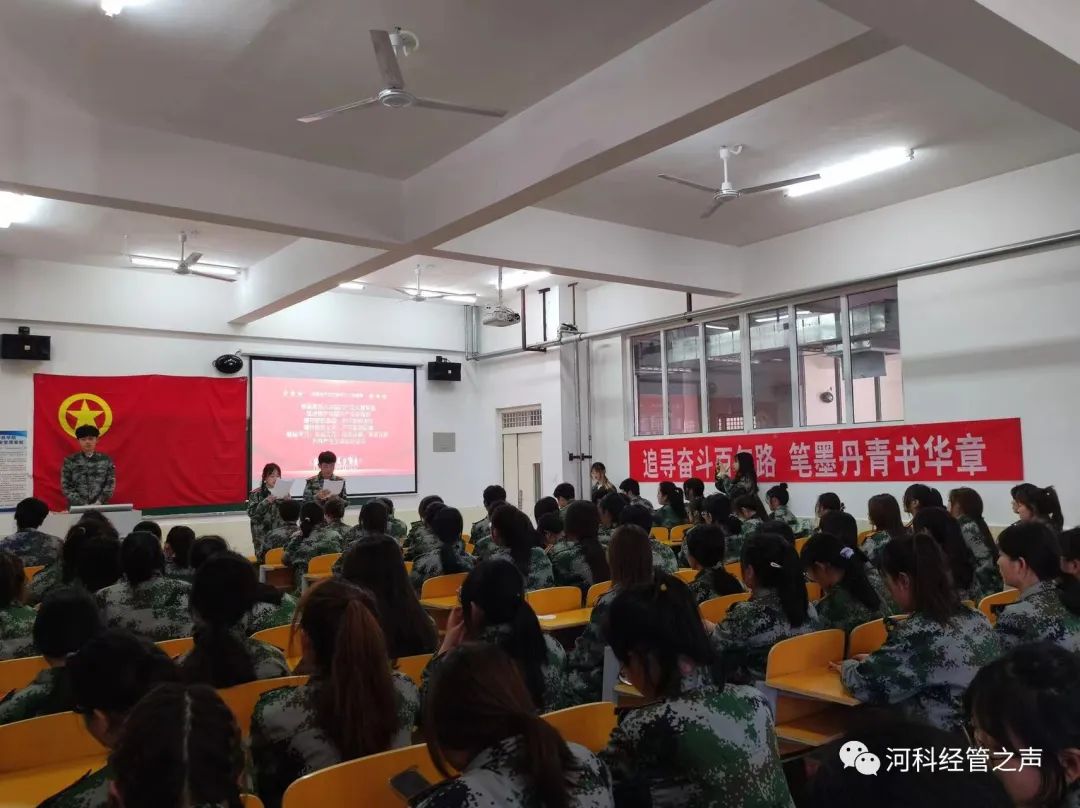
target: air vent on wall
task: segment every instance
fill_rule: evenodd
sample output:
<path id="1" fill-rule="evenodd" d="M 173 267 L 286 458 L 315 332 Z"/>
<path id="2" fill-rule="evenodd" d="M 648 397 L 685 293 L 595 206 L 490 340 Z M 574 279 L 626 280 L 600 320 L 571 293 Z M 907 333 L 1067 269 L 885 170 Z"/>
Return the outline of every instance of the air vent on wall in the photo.
<path id="1" fill-rule="evenodd" d="M 523 409 L 513 410 L 505 410 L 501 412 L 502 424 L 502 429 L 511 429 L 538 426 L 542 426 L 542 415 L 540 407 Z"/>

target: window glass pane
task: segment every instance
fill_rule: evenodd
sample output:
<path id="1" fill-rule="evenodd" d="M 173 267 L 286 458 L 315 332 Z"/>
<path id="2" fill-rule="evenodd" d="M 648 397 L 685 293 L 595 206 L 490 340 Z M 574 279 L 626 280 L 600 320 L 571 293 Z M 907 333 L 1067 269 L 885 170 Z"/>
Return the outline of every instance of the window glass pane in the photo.
<path id="1" fill-rule="evenodd" d="M 892 421 L 902 420 L 904 415 L 898 303 L 896 286 L 885 289 L 850 295 L 848 301 L 850 318 L 854 413 L 856 422 Z"/>
<path id="2" fill-rule="evenodd" d="M 751 377 L 754 429 L 767 429 L 792 426 L 792 396 L 789 342 L 790 329 L 786 307 L 750 314 Z"/>
<path id="3" fill-rule="evenodd" d="M 743 429 L 743 413 L 741 365 L 741 339 L 738 317 L 706 323 L 704 332 L 705 336 L 708 412 L 708 421 L 705 431 L 712 432 L 739 431 Z"/>
<path id="4" fill-rule="evenodd" d="M 843 423 L 845 387 L 843 376 L 843 353 L 840 321 L 841 301 L 839 297 L 796 306 L 796 336 L 798 349 L 801 423 L 808 426 Z"/>
<path id="5" fill-rule="evenodd" d="M 663 435 L 663 415 L 660 332 L 633 337 L 631 343 L 634 377 L 635 435 Z"/>
<path id="6" fill-rule="evenodd" d="M 692 325 L 665 332 L 669 425 L 668 434 L 683 434 L 701 432 L 701 377 L 700 366 L 701 354 L 699 326 Z"/>

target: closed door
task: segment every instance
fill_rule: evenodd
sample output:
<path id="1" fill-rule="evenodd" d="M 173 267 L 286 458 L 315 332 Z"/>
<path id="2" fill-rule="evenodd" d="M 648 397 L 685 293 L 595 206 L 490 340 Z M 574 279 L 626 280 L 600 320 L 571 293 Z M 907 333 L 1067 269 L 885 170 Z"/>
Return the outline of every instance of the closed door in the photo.
<path id="1" fill-rule="evenodd" d="M 507 492 L 508 501 L 531 516 L 536 502 L 541 496 L 541 432 L 524 432 L 503 435 L 503 485 Z"/>

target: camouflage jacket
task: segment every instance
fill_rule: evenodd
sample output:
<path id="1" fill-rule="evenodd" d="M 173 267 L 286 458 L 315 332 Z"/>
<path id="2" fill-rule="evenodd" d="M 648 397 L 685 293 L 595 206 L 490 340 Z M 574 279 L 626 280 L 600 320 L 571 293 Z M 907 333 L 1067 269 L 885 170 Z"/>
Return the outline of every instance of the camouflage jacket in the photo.
<path id="1" fill-rule="evenodd" d="M 876 568 L 880 568 L 881 564 L 881 553 L 887 543 L 891 540 L 892 536 L 886 531 L 879 531 L 866 538 L 860 548 L 870 561 Z"/>
<path id="2" fill-rule="evenodd" d="M 758 486 L 748 477 L 739 476 L 734 479 L 726 475 L 722 475 L 719 467 L 716 472 L 715 481 L 715 488 L 726 495 L 732 503 L 741 496 L 746 495 L 758 495 Z"/>
<path id="3" fill-rule="evenodd" d="M 1022 592 L 1017 602 L 1003 607 L 994 628 L 1005 652 L 1021 644 L 1041 641 L 1050 641 L 1070 651 L 1080 652 L 1080 616 L 1069 611 L 1062 601 L 1055 581 L 1040 581 Z"/>
<path id="4" fill-rule="evenodd" d="M 682 676 L 677 696 L 627 712 L 615 730 L 599 758 L 608 765 L 618 793 L 636 796 L 625 804 L 695 808 L 787 808 L 793 804 L 781 766 L 772 716 L 766 697 L 752 687 L 734 685 L 716 686 L 704 670 L 693 668 Z"/>
<path id="5" fill-rule="evenodd" d="M 321 677 L 313 676 L 306 685 L 274 689 L 262 695 L 254 708 L 251 723 L 251 754 L 256 788 L 267 808 L 277 808 L 287 787 L 299 777 L 342 762 L 342 757 L 332 741 L 319 726 L 315 704 L 318 691 L 322 684 Z M 394 672 L 392 676 L 396 695 L 399 726 L 389 748 L 400 748 L 410 744 L 420 704 L 416 685 L 403 674 Z"/>
<path id="6" fill-rule="evenodd" d="M 611 539 L 617 526 L 613 525 L 610 527 L 605 527 L 601 524 L 598 530 L 598 539 L 603 547 L 606 549 L 609 547 Z"/>
<path id="7" fill-rule="evenodd" d="M 740 533 L 725 536 L 725 548 L 724 563 L 738 562 L 741 558 L 741 550 L 746 539 L 760 528 L 762 524 L 761 520 L 754 518 L 741 523 Z"/>
<path id="8" fill-rule="evenodd" d="M 526 580 L 526 590 L 531 591 L 547 588 L 555 587 L 552 563 L 543 549 L 539 547 L 532 547 L 530 553 L 528 572 L 525 576 Z M 489 556 L 489 560 L 502 559 L 514 563 L 509 549 L 495 544 L 493 552 Z"/>
<path id="9" fill-rule="evenodd" d="M 61 472 L 61 489 L 70 506 L 82 506 L 96 503 L 107 504 L 114 493 L 116 482 L 115 466 L 112 460 L 106 455 L 98 453 L 88 456 L 80 452 L 68 456 L 64 459 Z"/>
<path id="10" fill-rule="evenodd" d="M 678 568 L 678 562 L 674 551 L 670 546 L 666 545 L 654 538 L 649 539 L 652 558 L 652 563 L 656 573 L 674 574 Z"/>
<path id="11" fill-rule="evenodd" d="M 59 538 L 34 529 L 27 529 L 13 534 L 0 541 L 0 551 L 6 551 L 20 558 L 25 566 L 45 566 L 56 562 L 60 557 L 63 545 L 63 541 Z"/>
<path id="12" fill-rule="evenodd" d="M 195 569 L 190 566 L 180 567 L 175 560 L 170 558 L 166 562 L 164 575 L 168 578 L 192 584 L 195 576 Z"/>
<path id="13" fill-rule="evenodd" d="M 547 652 L 547 659 L 542 668 L 542 675 L 544 682 L 543 712 L 548 712 L 566 707 L 572 704 L 566 673 L 566 652 L 558 641 L 545 632 L 543 636 Z M 475 641 L 501 646 L 511 632 L 511 626 L 503 624 L 485 627 L 480 631 Z M 420 694 L 422 701 L 430 684 L 431 678 L 442 663 L 445 655 L 436 653 L 422 672 Z"/>
<path id="14" fill-rule="evenodd" d="M 271 499 L 271 492 L 264 484 L 248 493 L 247 501 L 247 511 L 250 521 L 251 534 L 256 556 L 260 558 L 265 555 L 265 538 L 268 534 L 285 525 L 279 511 L 277 499 Z"/>
<path id="15" fill-rule="evenodd" d="M 477 754 L 457 777 L 439 784 L 423 796 L 416 804 L 418 808 L 478 808 L 482 806 L 497 806 L 501 808 L 543 808 L 528 774 L 530 763 L 525 757 L 520 738 L 507 738 Z M 581 745 L 570 743 L 568 747 L 575 763 L 576 773 L 572 775 L 568 804 L 574 808 L 614 808 L 608 769 L 595 756 Z"/>
<path id="16" fill-rule="evenodd" d="M 422 524 L 407 537 L 403 545 L 403 553 L 405 560 L 415 560 L 423 555 L 439 548 L 440 542 L 437 536 L 426 526 Z"/>
<path id="17" fill-rule="evenodd" d="M 495 543 L 492 537 L 489 535 L 479 539 L 473 543 L 473 553 L 478 561 L 483 561 L 490 560 L 493 556 L 501 547 Z"/>
<path id="18" fill-rule="evenodd" d="M 299 532 L 293 537 L 285 547 L 283 561 L 285 565 L 292 566 L 296 577 L 297 588 L 301 584 L 303 576 L 307 571 L 309 562 L 317 556 L 334 553 L 341 553 L 344 548 L 344 542 L 340 533 L 329 525 L 321 525 L 314 528 L 306 538 Z"/>
<path id="19" fill-rule="evenodd" d="M 478 542 L 491 539 L 491 526 L 489 516 L 473 524 L 470 531 L 470 543 L 476 546 Z"/>
<path id="20" fill-rule="evenodd" d="M 189 610 L 189 596 L 191 587 L 189 583 L 160 575 L 133 586 L 126 581 L 122 581 L 100 590 L 95 597 L 105 623 L 109 628 L 122 628 L 155 642 L 192 636 L 192 622 Z"/>
<path id="21" fill-rule="evenodd" d="M 678 515 L 670 505 L 663 505 L 653 513 L 653 519 L 654 525 L 669 528 L 679 525 L 688 523 L 688 518 L 683 516 Z"/>
<path id="22" fill-rule="evenodd" d="M 89 772 L 74 783 L 41 803 L 38 808 L 105 808 L 110 805 L 109 792 L 113 773 L 109 765 L 95 771 Z"/>
<path id="23" fill-rule="evenodd" d="M 250 611 L 247 617 L 247 633 L 252 634 L 268 628 L 290 625 L 298 604 L 297 598 L 289 594 L 283 594 L 280 605 L 267 602 L 257 602 Z"/>
<path id="24" fill-rule="evenodd" d="M 702 568 L 695 579 L 689 585 L 690 592 L 698 605 L 708 600 L 721 596 L 741 593 L 746 591 L 741 581 L 729 573 L 722 566 L 714 568 Z"/>
<path id="25" fill-rule="evenodd" d="M 62 585 L 63 580 L 62 560 L 58 560 L 42 569 L 27 585 L 26 595 L 27 603 L 32 606 L 40 604 L 46 594 Z"/>
<path id="26" fill-rule="evenodd" d="M 0 725 L 6 724 L 70 710 L 73 705 L 63 703 L 57 693 L 69 689 L 60 682 L 67 679 L 67 670 L 62 667 L 50 667 L 39 672 L 35 678 L 26 686 L 6 694 L 0 702 Z"/>
<path id="27" fill-rule="evenodd" d="M 775 642 L 815 631 L 820 628 L 815 607 L 810 603 L 806 622 L 799 626 L 793 626 L 784 612 L 777 591 L 769 589 L 759 589 L 752 593 L 750 599 L 733 605 L 722 622 L 717 624 L 711 638 L 714 647 L 721 656 L 729 679 L 734 682 L 747 683 L 764 680 L 768 653 Z"/>
<path id="28" fill-rule="evenodd" d="M 290 676 L 291 672 L 283 652 L 278 648 L 267 643 L 247 636 L 245 631 L 247 627 L 246 622 L 242 622 L 238 627 L 230 630 L 238 641 L 243 645 L 252 661 L 254 668 L 256 680 L 262 680 Z M 189 654 L 185 653 L 176 660 L 181 665 Z M 199 629 L 196 625 L 195 632 L 195 642 L 199 642 Z"/>
<path id="29" fill-rule="evenodd" d="M 612 603 L 619 592 L 614 588 L 602 595 L 595 603 L 588 623 L 567 656 L 568 686 L 573 704 L 583 704 L 602 700 L 603 673 L 608 615 Z"/>
<path id="30" fill-rule="evenodd" d="M 631 496 L 630 499 L 630 504 L 644 507 L 651 512 L 656 510 L 652 502 L 640 496 L 636 497 Z"/>
<path id="31" fill-rule="evenodd" d="M 962 724 L 961 698 L 978 669 L 996 659 L 1000 652 L 1000 643 L 989 623 L 979 611 L 963 608 L 943 626 L 918 612 L 905 619 L 886 618 L 888 637 L 884 645 L 862 661 L 846 660 L 842 663 L 841 678 L 846 688 L 859 700 L 870 703 L 897 705 L 910 719 L 926 722 L 947 731 L 960 731 Z"/>
<path id="32" fill-rule="evenodd" d="M 859 600 L 841 583 L 829 589 L 815 605 L 822 629 L 838 628 L 847 633 L 862 624 L 888 615 L 884 601 L 875 609 L 869 608 Z"/>
<path id="33" fill-rule="evenodd" d="M 579 586 L 584 594 L 595 582 L 590 567 L 579 544 L 574 541 L 565 540 L 555 544 L 550 548 L 549 555 L 552 565 L 554 581 L 556 586 Z"/>
<path id="34" fill-rule="evenodd" d="M 770 513 L 770 519 L 780 521 L 788 525 L 791 529 L 793 533 L 797 535 L 801 531 L 801 526 L 799 518 L 786 505 L 782 505 Z"/>
<path id="35" fill-rule="evenodd" d="M 334 475 L 328 478 L 323 478 L 319 473 L 305 480 L 305 486 L 303 494 L 303 502 L 310 502 L 316 501 L 316 494 L 323 489 L 323 480 L 326 479 L 330 481 L 343 481 L 344 478 Z M 337 496 L 347 499 L 347 486 L 343 485 L 342 490 Z"/>
<path id="36" fill-rule="evenodd" d="M 266 533 L 254 546 L 256 556 L 260 563 L 265 563 L 266 553 L 273 549 L 286 547 L 288 543 L 298 531 L 298 527 L 293 523 L 284 524 Z"/>
<path id="37" fill-rule="evenodd" d="M 410 580 L 415 590 L 419 595 L 424 582 L 428 579 L 450 573 L 444 571 L 441 558 L 440 550 L 434 550 L 423 555 L 416 559 L 412 570 L 409 574 Z M 458 562 L 463 569 L 454 572 L 466 572 L 472 569 L 476 563 L 475 559 L 464 551 L 463 543 L 459 542 L 452 547 Z"/>
<path id="38" fill-rule="evenodd" d="M 32 639 L 33 628 L 37 613 L 33 608 L 19 604 L 14 604 L 0 610 L 0 661 L 17 658 L 36 656 L 37 652 Z"/>
<path id="39" fill-rule="evenodd" d="M 963 538 L 974 559 L 975 564 L 974 579 L 975 598 L 976 602 L 983 597 L 1003 591 L 1004 583 L 994 555 L 986 545 L 981 530 L 975 521 L 965 516 L 961 516 L 958 520 L 961 528 Z"/>
<path id="40" fill-rule="evenodd" d="M 408 526 L 402 521 L 392 516 L 388 520 L 388 524 L 387 531 L 390 536 L 398 540 L 399 545 L 408 533 Z"/>

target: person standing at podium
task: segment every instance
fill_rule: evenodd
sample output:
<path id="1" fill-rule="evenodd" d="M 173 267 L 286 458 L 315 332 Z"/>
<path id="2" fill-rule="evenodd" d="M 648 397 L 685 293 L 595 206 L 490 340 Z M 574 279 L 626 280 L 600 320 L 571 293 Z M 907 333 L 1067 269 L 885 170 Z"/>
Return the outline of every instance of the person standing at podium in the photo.
<path id="1" fill-rule="evenodd" d="M 116 483 L 115 465 L 109 456 L 95 451 L 101 431 L 95 426 L 83 424 L 74 431 L 80 445 L 80 451 L 65 458 L 63 462 L 61 474 L 61 489 L 70 506 L 107 505 L 114 492 Z"/>

